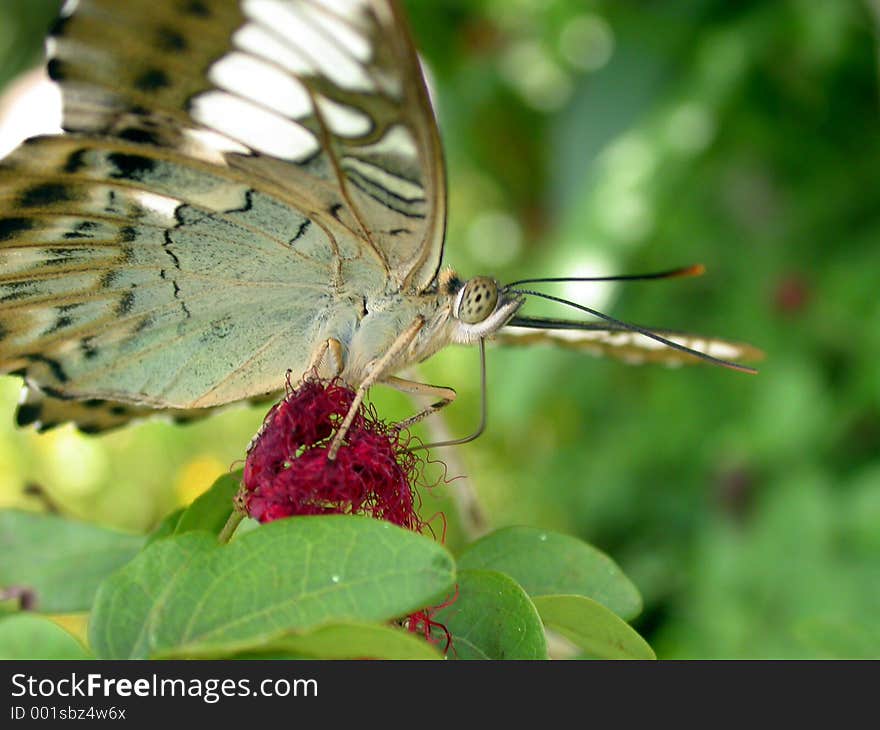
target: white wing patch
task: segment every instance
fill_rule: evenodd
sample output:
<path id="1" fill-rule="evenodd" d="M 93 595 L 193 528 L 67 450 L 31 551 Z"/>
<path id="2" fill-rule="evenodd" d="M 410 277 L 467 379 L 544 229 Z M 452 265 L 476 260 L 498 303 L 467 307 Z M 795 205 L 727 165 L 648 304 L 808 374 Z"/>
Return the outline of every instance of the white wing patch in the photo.
<path id="1" fill-rule="evenodd" d="M 284 0 L 242 0 L 242 9 L 245 16 L 259 24 L 270 35 L 275 34 L 295 40 L 307 65 L 305 71 L 311 74 L 324 76 L 340 88 L 354 91 L 373 92 L 377 90 L 362 66 L 358 61 L 356 45 L 342 46 L 335 39 L 335 35 L 327 30 L 327 24 L 346 27 L 332 21 L 332 16 L 324 13 L 324 22 L 316 22 L 316 13 L 303 13 L 304 5 L 291 3 Z"/>
<path id="2" fill-rule="evenodd" d="M 366 7 L 366 2 L 352 1 L 337 3 L 342 7 L 334 8 L 332 3 L 326 3 L 319 0 L 318 4 L 332 13 L 322 12 L 307 4 L 300 4 L 297 9 L 314 26 L 320 29 L 327 40 L 342 49 L 362 64 L 366 65 L 372 59 L 372 49 L 368 41 L 345 22 L 343 18 L 362 15 Z"/>
<path id="3" fill-rule="evenodd" d="M 318 107 L 323 118 L 332 132 L 340 136 L 354 138 L 366 136 L 374 126 L 368 116 L 355 109 L 325 98 L 318 98 Z"/>
<path id="4" fill-rule="evenodd" d="M 301 82 L 273 65 L 245 53 L 234 52 L 225 56 L 213 65 L 209 71 L 208 78 L 220 88 L 290 117 L 299 119 L 312 113 L 313 107 L 310 96 Z"/>
<path id="5" fill-rule="evenodd" d="M 170 225 L 174 225 L 174 215 L 175 211 L 180 204 L 179 200 L 147 191 L 136 191 L 132 193 L 134 199 L 146 209 L 157 213 L 163 221 Z"/>
<path id="6" fill-rule="evenodd" d="M 233 45 L 243 51 L 256 57 L 265 59 L 288 71 L 297 76 L 307 75 L 314 72 L 313 67 L 297 50 L 269 30 L 258 24 L 251 22 L 243 26 L 234 33 L 232 37 Z"/>
<path id="7" fill-rule="evenodd" d="M 196 97 L 192 102 L 191 111 L 193 118 L 210 128 L 257 151 L 283 159 L 298 161 L 305 160 L 319 151 L 320 146 L 315 135 L 303 127 L 248 100 L 222 91 L 209 91 Z"/>

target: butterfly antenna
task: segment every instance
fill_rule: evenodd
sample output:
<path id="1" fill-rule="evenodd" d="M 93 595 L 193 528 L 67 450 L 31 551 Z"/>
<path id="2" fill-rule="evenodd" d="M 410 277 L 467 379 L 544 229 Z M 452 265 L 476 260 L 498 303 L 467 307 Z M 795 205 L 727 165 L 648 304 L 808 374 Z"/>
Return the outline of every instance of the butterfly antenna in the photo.
<path id="1" fill-rule="evenodd" d="M 506 285 L 505 290 L 524 284 L 547 283 L 596 282 L 625 281 L 652 280 L 692 277 L 700 276 L 705 273 L 705 266 L 701 264 L 696 264 L 688 266 L 659 272 L 638 274 L 595 277 L 557 277 L 522 279 Z"/>
<path id="2" fill-rule="evenodd" d="M 757 374 L 758 370 L 734 362 L 718 358 L 682 345 L 642 327 L 619 320 L 596 310 L 590 308 L 562 298 L 530 290 L 508 290 L 514 293 L 524 295 L 533 296 L 560 303 L 585 312 L 624 329 L 632 331 L 659 342 L 669 347 L 722 367 L 750 374 Z"/>
<path id="3" fill-rule="evenodd" d="M 477 439 L 485 430 L 488 420 L 488 407 L 486 363 L 485 340 L 481 337 L 479 340 L 480 362 L 481 408 L 481 415 L 479 424 L 476 430 L 468 436 L 457 439 L 415 446 L 410 450 L 414 451 L 424 449 L 430 449 L 436 447 L 458 445 L 468 443 Z"/>

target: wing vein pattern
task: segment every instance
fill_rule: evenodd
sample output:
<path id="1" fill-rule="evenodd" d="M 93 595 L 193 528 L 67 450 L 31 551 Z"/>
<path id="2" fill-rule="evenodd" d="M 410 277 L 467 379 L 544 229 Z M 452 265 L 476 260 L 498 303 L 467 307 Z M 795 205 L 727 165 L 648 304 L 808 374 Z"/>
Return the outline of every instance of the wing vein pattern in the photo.
<path id="1" fill-rule="evenodd" d="M 275 392 L 287 368 L 302 369 L 330 323 L 345 317 L 368 294 L 418 294 L 434 287 L 442 254 L 446 200 L 444 170 L 436 124 L 412 41 L 397 0 L 79 0 L 72 13 L 60 19 L 50 37 L 48 73 L 62 87 L 64 135 L 32 138 L 0 163 L 0 372 L 24 375 L 27 385 L 17 421 L 46 427 L 69 419 L 90 430 L 100 430 L 99 405 L 107 400 L 115 411 L 109 426 L 153 408 L 181 415 Z"/>

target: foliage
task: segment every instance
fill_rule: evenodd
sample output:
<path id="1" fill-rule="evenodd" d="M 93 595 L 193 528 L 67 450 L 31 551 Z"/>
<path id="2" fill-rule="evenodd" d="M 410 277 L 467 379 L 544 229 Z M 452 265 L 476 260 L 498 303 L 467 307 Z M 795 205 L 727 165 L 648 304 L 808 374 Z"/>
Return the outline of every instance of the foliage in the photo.
<path id="1" fill-rule="evenodd" d="M 211 515 L 231 504 L 226 475 L 175 520 L 177 529 L 147 542 L 122 565 L 107 559 L 118 541 L 131 548 L 119 534 L 51 516 L 11 511 L 4 513 L 4 534 L 11 538 L 10 549 L 0 550 L 0 578 L 5 586 L 28 590 L 34 614 L 8 612 L 0 621 L 0 657 L 22 657 L 28 647 L 45 659 L 87 655 L 58 625 L 36 613 L 88 612 L 88 650 L 99 659 L 287 657 L 439 659 L 447 649 L 449 658 L 541 659 L 549 656 L 542 621 L 532 597 L 509 573 L 527 575 L 540 594 L 582 591 L 564 599 L 589 601 L 590 613 L 582 615 L 574 644 L 593 658 L 651 658 L 637 634 L 609 607 L 584 596 L 632 596 L 634 589 L 611 560 L 571 538 L 547 533 L 543 559 L 536 565 L 529 554 L 533 535 L 507 532 L 502 538 L 511 551 L 495 557 L 483 549 L 485 570 L 465 569 L 457 572 L 454 556 L 433 540 L 382 521 L 350 514 L 285 518 L 241 533 L 227 545 L 218 543 L 219 526 Z M 405 629 L 411 613 L 430 606 L 442 606 L 431 615 L 435 633 L 428 642 Z M 44 559 L 18 566 L 27 545 L 42 544 L 41 554 L 56 554 L 55 562 Z M 577 574 L 577 586 L 556 568 L 568 562 Z M 46 539 L 49 529 L 63 536 L 58 540 Z M 557 624 L 559 616 L 551 610 L 550 620 Z M 78 554 L 66 556 L 73 543 Z M 574 557 L 589 555 L 583 564 Z M 71 559 L 84 568 L 70 567 Z"/>

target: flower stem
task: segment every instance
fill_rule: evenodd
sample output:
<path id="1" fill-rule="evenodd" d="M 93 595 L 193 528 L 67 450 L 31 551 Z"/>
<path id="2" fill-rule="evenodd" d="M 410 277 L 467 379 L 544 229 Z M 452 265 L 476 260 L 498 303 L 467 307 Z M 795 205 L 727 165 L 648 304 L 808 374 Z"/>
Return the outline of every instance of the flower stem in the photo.
<path id="1" fill-rule="evenodd" d="M 245 515 L 235 508 L 230 515 L 227 521 L 218 536 L 218 542 L 222 544 L 227 544 L 231 538 L 233 534 Z"/>

